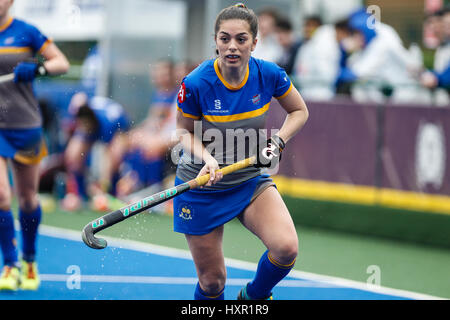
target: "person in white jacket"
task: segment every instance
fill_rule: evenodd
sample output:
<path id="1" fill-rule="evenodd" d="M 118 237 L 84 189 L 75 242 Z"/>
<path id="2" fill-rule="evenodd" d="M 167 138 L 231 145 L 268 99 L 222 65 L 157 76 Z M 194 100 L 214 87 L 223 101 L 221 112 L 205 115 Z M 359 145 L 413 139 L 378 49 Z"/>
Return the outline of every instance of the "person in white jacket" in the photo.
<path id="1" fill-rule="evenodd" d="M 355 84 L 352 90 L 352 97 L 358 102 L 384 102 L 387 95 L 392 103 L 407 104 L 413 103 L 418 104 L 430 103 L 430 93 L 422 87 L 417 79 L 422 67 L 422 59 L 417 59 L 404 47 L 400 38 L 395 30 L 388 25 L 375 21 L 365 10 L 359 10 L 350 16 L 348 22 L 353 34 L 351 38 L 354 47 L 358 50 L 350 56 L 347 62 L 348 71 L 354 75 Z"/>
<path id="2" fill-rule="evenodd" d="M 258 36 L 258 45 L 252 53 L 252 56 L 256 58 L 261 59 L 272 62 L 276 62 L 281 57 L 283 50 L 280 44 L 278 43 L 275 32 L 276 24 L 280 14 L 275 8 L 269 7 L 261 9 L 258 13 L 258 21 L 259 25 Z"/>
<path id="3" fill-rule="evenodd" d="M 311 39 L 302 45 L 297 55 L 294 67 L 294 78 L 301 91 L 304 98 L 308 100 L 319 101 L 324 101 L 332 99 L 335 95 L 335 80 L 337 76 L 340 56 L 339 48 L 337 43 L 335 30 L 333 25 L 326 24 L 318 28 Z"/>

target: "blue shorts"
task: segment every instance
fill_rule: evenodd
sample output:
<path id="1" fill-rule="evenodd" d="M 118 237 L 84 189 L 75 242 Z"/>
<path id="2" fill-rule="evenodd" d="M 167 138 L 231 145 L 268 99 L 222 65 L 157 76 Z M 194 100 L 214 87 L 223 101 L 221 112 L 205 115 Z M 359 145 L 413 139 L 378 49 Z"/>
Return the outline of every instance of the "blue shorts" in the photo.
<path id="1" fill-rule="evenodd" d="M 135 172 L 138 178 L 141 185 L 146 186 L 156 183 L 162 182 L 164 178 L 163 174 L 164 164 L 164 158 L 150 159 L 146 159 L 143 154 L 142 150 L 132 150 L 125 154 L 123 161 L 123 174 L 130 172 Z"/>
<path id="2" fill-rule="evenodd" d="M 9 158 L 26 165 L 34 165 L 39 163 L 48 153 L 48 152 L 44 138 L 42 128 L 35 128 L 31 129 L 0 129 L 0 157 Z"/>
<path id="3" fill-rule="evenodd" d="M 274 184 L 271 178 L 267 175 L 260 175 L 231 188 L 223 190 L 212 190 L 196 189 L 190 190 L 174 198 L 173 204 L 174 212 L 174 231 L 186 234 L 197 235 L 208 234 L 216 228 L 228 222 L 243 212 L 251 202 L 255 195 L 258 194 L 267 187 Z M 175 185 L 185 182 L 176 177 L 175 181 Z"/>

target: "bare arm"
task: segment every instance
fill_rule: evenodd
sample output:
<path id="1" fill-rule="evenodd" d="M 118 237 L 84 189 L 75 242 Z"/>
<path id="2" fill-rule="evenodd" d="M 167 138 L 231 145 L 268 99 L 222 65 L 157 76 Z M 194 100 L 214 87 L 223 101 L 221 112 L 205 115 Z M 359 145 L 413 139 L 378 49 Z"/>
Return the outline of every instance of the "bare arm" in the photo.
<path id="1" fill-rule="evenodd" d="M 70 69 L 70 65 L 66 57 L 52 41 L 44 49 L 41 53 L 45 59 L 44 66 L 47 71 L 49 75 L 58 75 L 66 73 Z"/>
<path id="2" fill-rule="evenodd" d="M 305 103 L 303 99 L 295 87 L 294 86 L 288 95 L 278 100 L 280 104 L 283 108 L 288 114 L 281 128 L 277 135 L 283 139 L 283 141 L 287 143 L 305 124 L 309 116 L 309 112 Z"/>

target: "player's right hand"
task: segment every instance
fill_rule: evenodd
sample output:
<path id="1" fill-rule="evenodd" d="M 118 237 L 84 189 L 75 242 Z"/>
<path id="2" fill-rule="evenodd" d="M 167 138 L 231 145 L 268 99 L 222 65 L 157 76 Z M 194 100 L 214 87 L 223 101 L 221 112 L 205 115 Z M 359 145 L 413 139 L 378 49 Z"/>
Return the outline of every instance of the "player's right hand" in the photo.
<path id="1" fill-rule="evenodd" d="M 216 183 L 222 179 L 223 178 L 223 174 L 219 172 L 217 174 L 216 171 L 220 169 L 219 165 L 216 159 L 212 157 L 211 158 L 205 161 L 205 164 L 200 171 L 197 177 L 202 176 L 208 174 L 210 174 L 210 178 L 208 182 L 205 186 L 210 186 Z"/>

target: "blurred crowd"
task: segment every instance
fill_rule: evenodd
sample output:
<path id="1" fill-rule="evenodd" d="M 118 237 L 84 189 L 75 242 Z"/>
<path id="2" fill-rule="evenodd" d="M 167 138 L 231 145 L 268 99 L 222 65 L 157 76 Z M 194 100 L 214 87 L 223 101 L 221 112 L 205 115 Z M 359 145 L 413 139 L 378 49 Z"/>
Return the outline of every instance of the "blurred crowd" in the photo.
<path id="1" fill-rule="evenodd" d="M 350 95 L 352 99 L 358 102 L 373 102 L 380 103 L 388 101 L 394 104 L 437 105 L 446 106 L 450 105 L 449 92 L 450 80 L 450 9 L 446 8 L 430 14 L 425 18 L 424 25 L 430 25 L 429 29 L 437 41 L 433 69 L 427 70 L 424 66 L 423 54 L 418 44 L 412 44 L 409 48 L 405 47 L 400 37 L 394 28 L 376 19 L 363 8 L 353 12 L 343 19 L 332 24 L 323 23 L 320 16 L 311 16 L 305 17 L 300 37 L 294 32 L 293 23 L 274 8 L 268 8 L 259 12 L 260 26 L 259 40 L 253 56 L 275 62 L 285 69 L 297 85 L 305 99 L 324 101 L 332 99 L 339 95 Z"/>
<path id="2" fill-rule="evenodd" d="M 440 105 L 449 106 L 450 70 L 450 11 L 447 7 L 426 17 L 424 23 L 432 34 L 436 46 L 433 69 L 425 69 L 421 49 L 416 44 L 406 48 L 397 32 L 392 27 L 374 19 L 365 9 L 355 11 L 344 19 L 331 24 L 323 23 L 320 16 L 305 17 L 300 37 L 294 30 L 292 21 L 273 8 L 265 8 L 258 12 L 260 30 L 254 57 L 272 61 L 284 68 L 307 101 L 330 101 L 340 95 L 346 95 L 358 102 L 390 103 L 403 105 L 420 104 L 432 106 Z M 105 194 L 109 194 L 125 201 L 135 200 L 131 197 L 147 189 L 145 196 L 171 186 L 175 168 L 170 156 L 174 141 L 171 137 L 175 127 L 177 93 L 182 79 L 196 67 L 197 63 L 182 61 L 177 63 L 166 58 L 150 66 L 149 73 L 153 89 L 146 118 L 135 125 L 128 119 L 127 108 L 108 98 L 96 96 L 87 92 L 79 92 L 73 96 L 68 107 L 68 118 L 62 120 L 62 130 L 65 134 L 63 151 L 50 157 L 43 163 L 42 182 L 51 181 L 50 190 L 58 194 L 64 209 L 72 211 L 78 210 L 90 202 L 96 210 L 104 211 L 113 209 Z M 83 81 L 86 88 L 95 87 L 102 58 L 95 47 L 86 59 L 83 68 Z M 165 208 L 170 211 L 170 204 Z"/>

